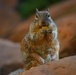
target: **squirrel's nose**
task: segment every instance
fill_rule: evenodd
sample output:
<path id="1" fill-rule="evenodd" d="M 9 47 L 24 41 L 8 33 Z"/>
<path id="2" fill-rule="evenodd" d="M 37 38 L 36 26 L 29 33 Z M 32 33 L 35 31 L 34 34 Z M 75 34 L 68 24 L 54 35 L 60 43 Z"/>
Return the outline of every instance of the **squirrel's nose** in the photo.
<path id="1" fill-rule="evenodd" d="M 48 22 L 43 20 L 42 23 L 43 26 L 47 26 L 48 24 Z"/>
<path id="2" fill-rule="evenodd" d="M 42 21 L 42 25 L 45 25 L 47 23 L 44 21 Z"/>

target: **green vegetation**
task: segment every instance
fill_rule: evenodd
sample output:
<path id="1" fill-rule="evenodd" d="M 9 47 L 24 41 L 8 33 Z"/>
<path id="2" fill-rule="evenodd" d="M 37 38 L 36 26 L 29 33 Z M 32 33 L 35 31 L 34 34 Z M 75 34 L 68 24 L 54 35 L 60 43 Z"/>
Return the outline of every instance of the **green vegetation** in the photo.
<path id="1" fill-rule="evenodd" d="M 62 1 L 60 0 L 20 0 L 20 2 L 17 8 L 17 9 L 20 14 L 24 19 L 28 17 L 35 12 L 35 9 L 38 8 L 40 10 L 44 8 L 45 8 L 51 4 L 55 3 L 59 1 Z"/>

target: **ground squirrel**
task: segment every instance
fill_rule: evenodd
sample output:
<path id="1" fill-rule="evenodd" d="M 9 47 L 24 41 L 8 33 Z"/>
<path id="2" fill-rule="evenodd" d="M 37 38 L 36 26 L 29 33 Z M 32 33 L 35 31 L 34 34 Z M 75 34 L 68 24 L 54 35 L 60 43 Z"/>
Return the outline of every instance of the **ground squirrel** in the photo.
<path id="1" fill-rule="evenodd" d="M 44 11 L 39 11 L 37 8 L 36 10 L 36 15 L 34 20 L 30 25 L 29 31 L 22 41 L 21 44 L 21 49 L 22 57 L 26 67 L 26 70 L 30 69 L 32 67 L 44 64 L 50 61 L 54 60 L 58 60 L 59 58 L 59 42 L 57 36 L 57 31 L 58 33 L 56 25 L 53 21 L 50 16 L 50 14 L 48 10 Z"/>

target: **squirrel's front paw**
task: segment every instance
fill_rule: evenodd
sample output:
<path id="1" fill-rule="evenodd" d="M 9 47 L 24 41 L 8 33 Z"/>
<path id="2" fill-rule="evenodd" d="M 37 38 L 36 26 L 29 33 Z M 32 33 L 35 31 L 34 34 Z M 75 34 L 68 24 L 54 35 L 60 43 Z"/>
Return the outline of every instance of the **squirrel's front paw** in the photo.
<path id="1" fill-rule="evenodd" d="M 43 34 L 46 34 L 48 32 L 45 30 L 43 30 Z"/>
<path id="2" fill-rule="evenodd" d="M 50 29 L 46 32 L 51 33 L 52 33 L 52 29 L 51 31 Z"/>

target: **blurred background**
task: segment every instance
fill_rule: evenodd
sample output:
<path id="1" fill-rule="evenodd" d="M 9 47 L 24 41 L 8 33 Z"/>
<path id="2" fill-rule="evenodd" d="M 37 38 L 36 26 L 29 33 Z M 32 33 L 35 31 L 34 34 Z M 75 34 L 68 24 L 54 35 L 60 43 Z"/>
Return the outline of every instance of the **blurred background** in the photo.
<path id="1" fill-rule="evenodd" d="M 23 68 L 23 62 L 21 57 L 20 48 L 20 43 L 21 41 L 28 31 L 30 23 L 33 21 L 35 14 L 35 9 L 38 8 L 40 10 L 47 10 L 45 9 L 49 8 L 52 19 L 54 20 L 58 28 L 58 38 L 60 42 L 60 58 L 62 58 L 70 56 L 76 55 L 76 0 L 0 0 L 0 75 L 7 75 L 11 72 L 17 70 L 15 69 Z"/>

